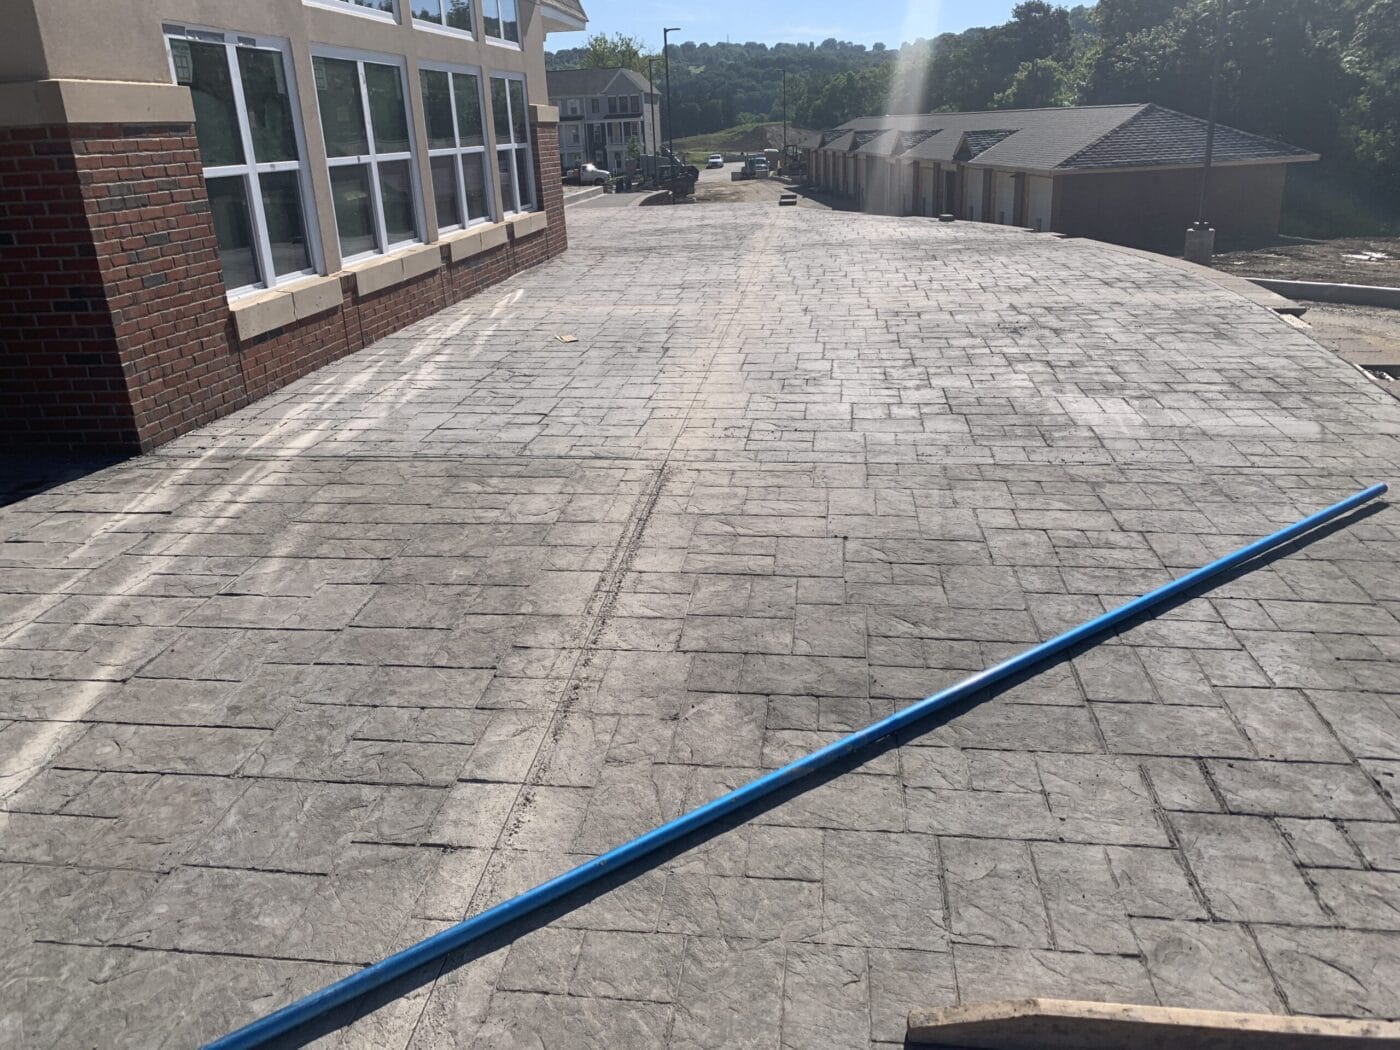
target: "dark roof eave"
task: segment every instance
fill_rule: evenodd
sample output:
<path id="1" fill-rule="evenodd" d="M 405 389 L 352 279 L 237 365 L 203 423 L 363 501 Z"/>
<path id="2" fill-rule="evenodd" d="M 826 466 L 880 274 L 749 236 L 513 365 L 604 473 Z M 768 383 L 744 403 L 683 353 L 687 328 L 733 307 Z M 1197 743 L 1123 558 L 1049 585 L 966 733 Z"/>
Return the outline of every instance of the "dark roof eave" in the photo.
<path id="1" fill-rule="evenodd" d="M 1065 166 L 1045 170 L 1044 174 L 1090 174 L 1098 172 L 1115 172 L 1184 169 L 1201 169 L 1204 165 L 1204 158 L 1193 160 L 1168 161 L 1152 164 L 1141 164 Z M 1316 162 L 1321 160 L 1321 155 L 1316 153 L 1292 153 L 1276 155 L 1233 158 L 1216 158 L 1212 160 L 1212 167 L 1237 167 Z M 996 165 L 980 165 L 992 168 Z"/>

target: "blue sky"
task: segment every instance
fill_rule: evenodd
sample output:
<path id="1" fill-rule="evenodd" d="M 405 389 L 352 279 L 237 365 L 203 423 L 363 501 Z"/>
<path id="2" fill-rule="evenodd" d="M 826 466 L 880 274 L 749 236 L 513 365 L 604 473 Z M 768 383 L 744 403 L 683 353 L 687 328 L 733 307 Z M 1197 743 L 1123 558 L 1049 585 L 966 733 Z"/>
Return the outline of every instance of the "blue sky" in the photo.
<path id="1" fill-rule="evenodd" d="M 660 49 L 662 25 L 679 25 L 683 31 L 670 39 L 702 41 L 820 42 L 828 36 L 869 45 L 880 41 L 893 49 L 902 41 L 1006 21 L 1017 0 L 864 0 L 854 4 L 847 0 L 807 0 L 757 4 L 749 0 L 702 0 L 698 3 L 666 0 L 638 4 L 624 0 L 581 0 L 590 18 L 588 32 L 629 33 Z M 587 34 L 551 34 L 546 45 L 551 51 L 580 45 Z"/>

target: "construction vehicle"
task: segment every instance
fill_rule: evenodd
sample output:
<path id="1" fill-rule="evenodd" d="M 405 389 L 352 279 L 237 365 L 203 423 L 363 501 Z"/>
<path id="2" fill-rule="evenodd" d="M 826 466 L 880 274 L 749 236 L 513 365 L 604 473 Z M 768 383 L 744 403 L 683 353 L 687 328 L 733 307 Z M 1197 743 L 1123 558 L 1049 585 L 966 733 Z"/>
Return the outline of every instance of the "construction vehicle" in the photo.
<path id="1" fill-rule="evenodd" d="M 762 154 L 751 154 L 745 156 L 740 169 L 731 174 L 731 180 L 736 181 L 757 178 L 769 178 L 770 170 L 766 157 Z"/>

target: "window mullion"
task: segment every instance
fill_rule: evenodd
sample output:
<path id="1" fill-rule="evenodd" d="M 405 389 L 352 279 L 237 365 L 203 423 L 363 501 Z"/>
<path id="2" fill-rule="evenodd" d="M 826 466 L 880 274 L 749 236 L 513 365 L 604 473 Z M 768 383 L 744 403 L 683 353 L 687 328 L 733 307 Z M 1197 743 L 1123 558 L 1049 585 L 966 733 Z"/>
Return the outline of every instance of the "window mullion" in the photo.
<path id="1" fill-rule="evenodd" d="M 237 44 L 226 40 L 225 47 L 241 140 L 243 144 L 247 169 L 244 181 L 253 228 L 254 250 L 258 260 L 263 285 L 271 289 L 277 282 L 277 276 L 272 257 L 257 168 L 257 159 L 255 154 L 237 54 Z"/>
<path id="2" fill-rule="evenodd" d="M 387 229 L 383 212 L 382 192 L 379 177 L 377 150 L 372 123 L 372 114 L 369 101 L 367 79 L 365 75 L 364 62 L 356 60 L 355 65 L 361 90 L 362 116 L 365 126 L 367 147 L 369 152 L 366 160 L 371 191 L 371 205 L 378 251 L 383 254 L 388 251 Z"/>
<path id="3" fill-rule="evenodd" d="M 452 155 L 452 163 L 454 184 L 458 201 L 459 228 L 465 229 L 471 220 L 468 212 L 465 179 L 462 167 L 461 141 L 456 102 L 456 78 L 458 74 L 449 70 L 446 72 L 448 83 L 448 94 L 452 117 L 452 130 L 455 149 Z"/>

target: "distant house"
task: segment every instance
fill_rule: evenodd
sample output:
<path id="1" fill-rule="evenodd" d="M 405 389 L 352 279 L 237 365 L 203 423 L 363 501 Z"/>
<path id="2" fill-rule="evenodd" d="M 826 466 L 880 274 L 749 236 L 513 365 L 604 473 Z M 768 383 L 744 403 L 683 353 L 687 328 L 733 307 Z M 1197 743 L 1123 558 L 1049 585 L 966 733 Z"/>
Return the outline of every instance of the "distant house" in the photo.
<path id="1" fill-rule="evenodd" d="M 933 216 L 948 212 L 960 218 L 1058 232 L 1162 251 L 1180 251 L 1185 228 L 1196 218 L 1207 128 L 1206 121 L 1152 104 L 861 117 L 826 133 L 806 150 L 808 178 L 815 186 L 856 201 L 862 210 L 884 214 Z M 1278 232 L 1287 165 L 1320 159 L 1314 152 L 1217 124 L 1208 214 L 1223 242 L 1240 242 Z"/>
<path id="2" fill-rule="evenodd" d="M 646 77 L 626 68 L 579 68 L 547 71 L 549 102 L 558 108 L 560 116 L 560 159 L 564 170 L 587 161 L 616 172 L 625 170 L 630 144 L 635 140 L 639 154 L 656 153 L 660 130 L 659 95 Z"/>

